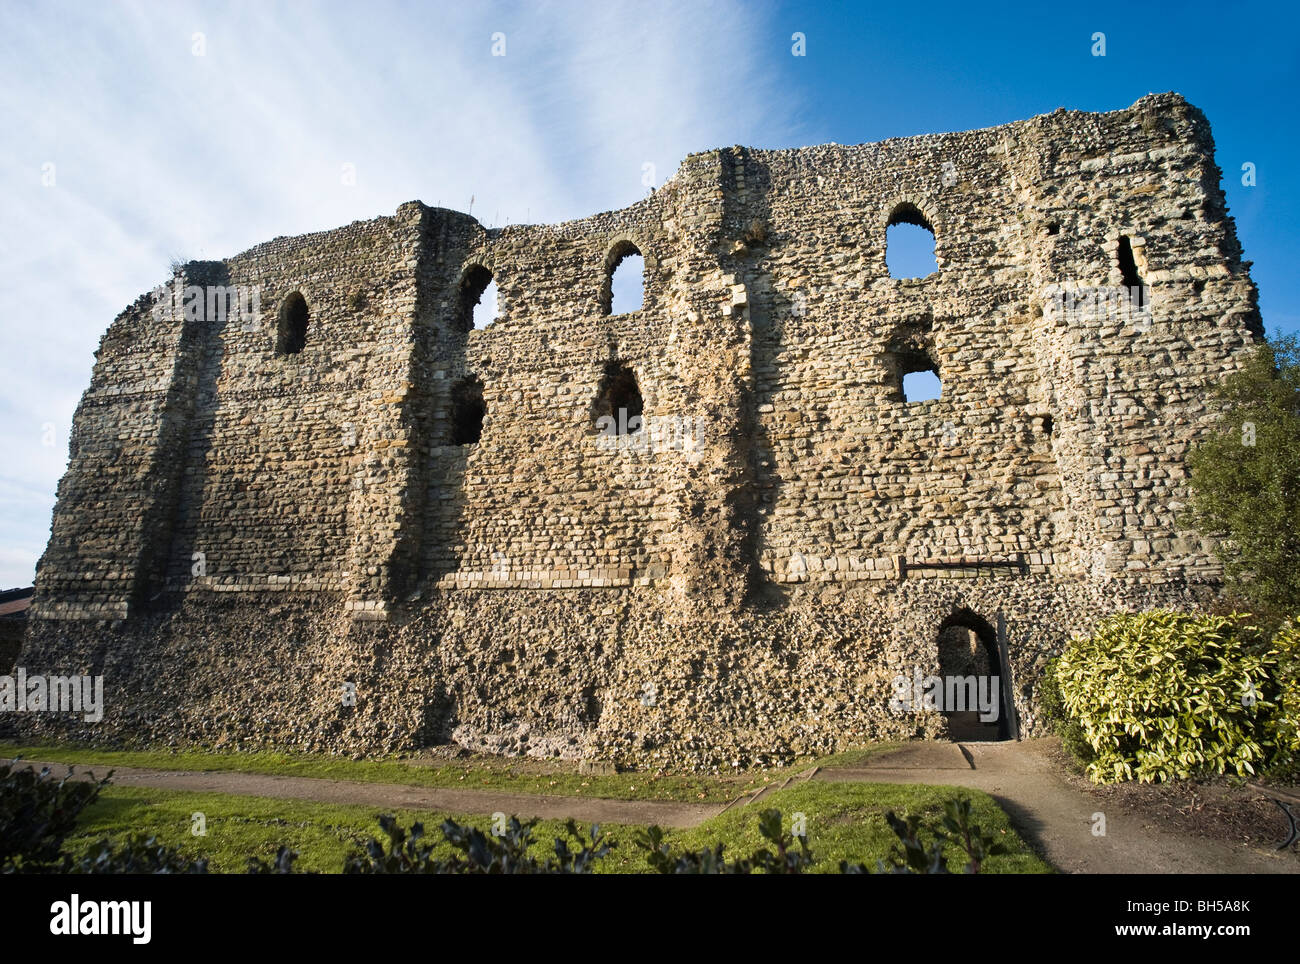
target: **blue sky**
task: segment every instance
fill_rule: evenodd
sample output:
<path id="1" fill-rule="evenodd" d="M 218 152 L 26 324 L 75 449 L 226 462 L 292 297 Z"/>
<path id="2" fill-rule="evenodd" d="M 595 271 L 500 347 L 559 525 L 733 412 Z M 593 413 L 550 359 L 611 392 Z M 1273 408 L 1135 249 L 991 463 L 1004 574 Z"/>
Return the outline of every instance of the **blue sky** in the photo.
<path id="1" fill-rule="evenodd" d="M 0 587 L 28 584 L 47 537 L 56 483 L 64 470 L 72 412 L 89 379 L 98 338 L 121 308 L 167 277 L 170 260 L 226 257 L 263 240 L 390 214 L 406 199 L 468 210 L 488 224 L 555 221 L 623 206 L 643 195 L 646 172 L 661 184 L 688 152 L 735 144 L 776 148 L 828 142 L 851 143 L 1000 124 L 1056 109 L 1113 110 L 1154 91 L 1178 90 L 1207 114 L 1213 127 L 1230 208 L 1259 286 L 1268 331 L 1300 330 L 1297 229 L 1300 218 L 1300 134 L 1295 130 L 1299 16 L 1282 5 L 1116 5 L 1003 7 L 990 16 L 972 4 L 618 3 L 452 4 L 14 2 L 0 0 L 0 418 L 7 457 L 0 466 Z M 1106 57 L 1091 56 L 1095 32 L 1106 34 Z M 1241 168 L 1254 163 L 1257 186 L 1242 186 Z M 795 32 L 805 36 L 805 57 L 791 55 Z M 504 56 L 493 56 L 493 34 L 504 34 Z"/>

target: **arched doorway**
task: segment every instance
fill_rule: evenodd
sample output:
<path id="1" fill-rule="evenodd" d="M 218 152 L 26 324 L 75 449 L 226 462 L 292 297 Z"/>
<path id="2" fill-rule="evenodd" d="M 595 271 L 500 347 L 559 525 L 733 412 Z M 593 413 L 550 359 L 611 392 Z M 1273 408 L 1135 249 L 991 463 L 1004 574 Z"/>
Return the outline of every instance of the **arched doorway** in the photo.
<path id="1" fill-rule="evenodd" d="M 987 620 L 968 609 L 957 609 L 941 624 L 937 637 L 940 677 L 943 683 L 942 713 L 947 718 L 949 734 L 953 740 L 966 742 L 1003 740 L 1009 738 L 1013 731 L 1007 710 L 1009 676 L 1006 671 L 997 633 Z"/>

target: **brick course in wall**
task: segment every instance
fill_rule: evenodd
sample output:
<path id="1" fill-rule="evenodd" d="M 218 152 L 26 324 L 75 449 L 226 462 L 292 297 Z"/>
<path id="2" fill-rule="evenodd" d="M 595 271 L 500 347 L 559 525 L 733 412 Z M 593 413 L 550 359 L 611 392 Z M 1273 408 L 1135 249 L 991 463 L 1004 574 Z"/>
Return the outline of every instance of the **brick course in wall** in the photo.
<path id="1" fill-rule="evenodd" d="M 942 716 L 890 711 L 891 679 L 938 663 L 938 631 L 955 614 L 1001 630 L 1011 734 L 1038 730 L 1035 684 L 1045 658 L 1113 609 L 1204 602 L 1220 578 L 1210 541 L 1179 526 L 1187 450 L 1212 424 L 1211 390 L 1261 335 L 1255 291 L 1224 204 L 1207 121 L 1180 97 L 1165 93 L 1103 115 L 1063 111 L 987 130 L 788 150 L 723 149 L 689 156 L 671 180 L 630 208 L 563 224 L 485 229 L 467 215 L 410 202 L 389 217 L 265 244 L 223 262 L 193 263 L 121 314 L 104 337 L 75 425 L 23 658 L 30 667 L 105 672 L 106 717 L 81 737 L 386 752 L 449 739 L 480 750 L 711 767 L 780 760 L 872 738 L 943 734 Z M 933 228 L 937 271 L 921 280 L 889 277 L 885 232 L 901 218 Z M 596 421 L 613 370 L 631 372 L 645 408 L 641 432 L 613 436 Z M 609 270 L 629 250 L 645 256 L 644 305 L 634 313 L 609 315 Z M 1135 269 L 1148 289 L 1145 314 L 1087 305 L 1085 293 L 1128 284 Z M 258 310 L 187 312 L 187 290 L 256 292 Z M 939 370 L 941 398 L 905 402 L 900 375 L 918 357 Z M 484 329 L 468 327 L 468 307 L 489 275 L 498 285 L 499 319 Z M 467 384 L 480 385 L 484 414 L 477 442 L 457 441 Z M 289 354 L 297 296 L 308 310 L 303 349 Z M 51 716 L 26 726 L 78 729 Z"/>

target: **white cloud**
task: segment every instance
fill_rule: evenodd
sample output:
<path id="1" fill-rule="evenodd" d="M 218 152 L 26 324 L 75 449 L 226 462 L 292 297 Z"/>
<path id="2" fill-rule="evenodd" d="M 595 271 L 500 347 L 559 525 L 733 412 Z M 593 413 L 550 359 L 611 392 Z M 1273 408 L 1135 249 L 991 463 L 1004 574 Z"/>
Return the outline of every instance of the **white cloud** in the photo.
<path id="1" fill-rule="evenodd" d="M 686 153 L 730 144 L 783 142 L 796 124 L 791 94 L 773 85 L 771 59 L 785 51 L 767 9 L 736 3 L 545 4 L 526 8 L 460 5 L 49 3 L 7 4 L 0 39 L 0 113 L 7 129 L 0 150 L 0 406 L 8 458 L 0 479 L 0 586 L 27 584 L 46 539 L 56 483 L 63 470 L 72 411 L 86 385 L 98 340 L 119 310 L 166 277 L 171 258 L 221 258 L 276 236 L 324 229 L 391 213 L 407 199 L 467 209 L 486 222 L 564 220 L 626 205 L 643 195 L 643 164 L 652 163 L 662 184 Z M 506 56 L 491 56 L 494 32 L 505 33 Z M 44 163 L 55 163 L 56 186 L 40 185 Z M 340 183 L 344 163 L 355 164 L 356 185 Z M 193 56 L 194 33 L 204 34 L 205 56 Z M 46 446 L 45 423 L 57 425 L 56 445 Z"/>

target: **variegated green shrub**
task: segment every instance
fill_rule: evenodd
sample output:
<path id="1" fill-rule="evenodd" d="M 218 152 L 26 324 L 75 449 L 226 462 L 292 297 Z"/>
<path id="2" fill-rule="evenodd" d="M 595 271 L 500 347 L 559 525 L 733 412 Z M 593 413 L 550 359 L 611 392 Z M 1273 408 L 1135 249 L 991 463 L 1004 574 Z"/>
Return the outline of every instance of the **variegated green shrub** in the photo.
<path id="1" fill-rule="evenodd" d="M 1144 783 L 1209 774 L 1254 775 L 1276 756 L 1283 654 L 1267 636 L 1243 616 L 1191 615 L 1165 611 L 1115 615 L 1101 622 L 1091 637 L 1074 641 L 1059 658 L 1056 668 L 1061 700 L 1096 756 L 1086 767 L 1093 782 L 1110 783 L 1135 779 Z"/>
<path id="2" fill-rule="evenodd" d="M 1300 616 L 1291 620 L 1278 634 L 1274 641 L 1279 660 L 1278 712 L 1274 729 L 1275 755 L 1271 770 L 1276 776 L 1293 779 L 1300 778 Z"/>

